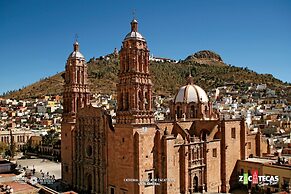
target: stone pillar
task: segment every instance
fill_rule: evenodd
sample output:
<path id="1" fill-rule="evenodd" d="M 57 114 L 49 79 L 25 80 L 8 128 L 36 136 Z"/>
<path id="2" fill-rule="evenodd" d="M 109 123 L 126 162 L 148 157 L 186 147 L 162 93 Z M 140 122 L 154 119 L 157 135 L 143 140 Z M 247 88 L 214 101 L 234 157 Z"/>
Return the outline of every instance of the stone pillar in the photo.
<path id="1" fill-rule="evenodd" d="M 225 152 L 226 152 L 225 148 L 226 144 L 225 135 L 225 120 L 223 119 L 220 124 L 221 124 L 221 145 L 220 143 L 221 147 L 221 185 L 222 183 L 221 188 L 221 192 L 227 192 L 226 183 L 227 185 L 226 180 L 226 157 Z"/>
<path id="2" fill-rule="evenodd" d="M 152 92 L 151 88 L 148 88 L 148 100 L 149 106 L 149 110 L 152 110 Z"/>
<path id="3" fill-rule="evenodd" d="M 240 142 L 241 156 L 241 160 L 247 159 L 246 158 L 246 134 L 245 119 L 243 118 L 240 123 Z"/>

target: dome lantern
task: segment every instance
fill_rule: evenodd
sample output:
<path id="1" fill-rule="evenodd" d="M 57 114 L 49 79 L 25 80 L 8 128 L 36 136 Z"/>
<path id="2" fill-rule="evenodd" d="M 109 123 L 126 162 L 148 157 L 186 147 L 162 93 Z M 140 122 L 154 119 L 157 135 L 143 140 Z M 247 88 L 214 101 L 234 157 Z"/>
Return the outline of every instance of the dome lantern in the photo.
<path id="1" fill-rule="evenodd" d="M 80 59 L 85 60 L 85 58 L 81 52 L 79 50 L 79 44 L 77 40 L 76 40 L 73 45 L 73 49 L 74 49 L 72 53 L 69 55 L 68 59 Z"/>
<path id="2" fill-rule="evenodd" d="M 131 32 L 128 33 L 125 38 L 124 41 L 129 40 L 136 40 L 145 42 L 146 41 L 144 37 L 138 32 L 138 21 L 135 19 L 134 18 L 131 22 Z"/>
<path id="3" fill-rule="evenodd" d="M 193 85 L 194 84 L 194 80 L 191 74 L 189 74 L 189 76 L 187 78 L 187 84 L 189 85 Z"/>
<path id="4" fill-rule="evenodd" d="M 79 51 L 79 44 L 76 40 L 74 44 L 73 47 L 74 45 L 74 49 L 75 53 L 77 51 Z"/>
<path id="5" fill-rule="evenodd" d="M 131 32 L 137 32 L 138 30 L 138 23 L 136 19 L 133 19 L 131 23 Z"/>

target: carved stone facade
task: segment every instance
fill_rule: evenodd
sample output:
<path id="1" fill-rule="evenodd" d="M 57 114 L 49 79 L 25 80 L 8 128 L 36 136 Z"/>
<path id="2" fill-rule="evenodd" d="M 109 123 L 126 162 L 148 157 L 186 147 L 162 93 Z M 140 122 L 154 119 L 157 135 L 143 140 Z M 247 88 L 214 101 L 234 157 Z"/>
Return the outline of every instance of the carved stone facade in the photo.
<path id="1" fill-rule="evenodd" d="M 131 23 L 131 31 L 126 35 L 119 55 L 120 63 L 119 82 L 117 86 L 117 100 L 118 104 L 115 127 L 111 123 L 111 119 L 104 110 L 88 105 L 89 94 L 86 81 L 82 84 L 72 80 L 86 80 L 85 65 L 79 79 L 76 64 L 71 68 L 72 61 L 85 62 L 82 58 L 73 57 L 68 59 L 66 70 L 66 80 L 64 96 L 64 111 L 62 130 L 62 140 L 63 180 L 75 189 L 81 193 L 116 194 L 161 194 L 168 193 L 173 194 L 180 193 L 185 194 L 205 191 L 210 192 L 228 192 L 235 184 L 237 176 L 236 164 L 238 160 L 244 160 L 249 156 L 261 155 L 265 151 L 261 148 L 266 146 L 260 133 L 252 135 L 246 127 L 244 119 L 236 120 L 229 120 L 219 119 L 212 109 L 212 105 L 203 89 L 194 84 L 190 75 L 186 86 L 181 87 L 176 96 L 171 109 L 172 119 L 154 124 L 152 106 L 152 86 L 149 69 L 149 52 L 146 41 L 138 31 L 138 22 L 134 19 Z M 249 142 L 255 146 L 251 149 L 247 148 Z"/>
<path id="2" fill-rule="evenodd" d="M 77 123 L 76 130 L 74 134 L 75 144 L 75 154 L 73 160 L 73 185 L 76 190 L 81 192 L 94 193 L 106 193 L 107 183 L 107 165 L 108 161 L 107 146 L 108 148 L 107 130 L 112 130 L 113 128 L 110 122 L 111 120 L 104 110 L 100 108 L 95 108 L 90 105 L 78 111 L 77 118 Z M 111 128 L 107 128 L 109 125 Z"/>

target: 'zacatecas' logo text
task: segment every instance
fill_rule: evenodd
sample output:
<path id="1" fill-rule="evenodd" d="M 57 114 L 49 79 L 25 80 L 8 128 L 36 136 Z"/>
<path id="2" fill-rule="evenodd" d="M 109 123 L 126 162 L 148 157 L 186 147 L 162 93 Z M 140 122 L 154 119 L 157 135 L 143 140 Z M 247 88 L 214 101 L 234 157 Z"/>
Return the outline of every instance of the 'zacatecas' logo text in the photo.
<path id="1" fill-rule="evenodd" d="M 243 184 L 247 185 L 250 181 L 252 184 L 265 185 L 274 185 L 278 184 L 279 180 L 279 176 L 258 176 L 258 170 L 252 170 L 252 175 L 248 176 L 250 175 L 247 173 L 242 174 L 244 175 L 239 176 L 239 182 L 243 182 Z"/>

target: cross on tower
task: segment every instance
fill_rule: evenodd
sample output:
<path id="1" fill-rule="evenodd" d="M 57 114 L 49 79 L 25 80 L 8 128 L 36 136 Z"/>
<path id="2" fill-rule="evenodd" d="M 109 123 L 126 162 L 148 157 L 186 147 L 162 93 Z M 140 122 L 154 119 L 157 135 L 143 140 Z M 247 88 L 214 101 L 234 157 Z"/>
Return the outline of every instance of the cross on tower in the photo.
<path id="1" fill-rule="evenodd" d="M 136 19 L 136 10 L 134 8 L 132 12 L 133 18 L 133 20 Z"/>
<path id="2" fill-rule="evenodd" d="M 78 34 L 76 32 L 75 37 L 75 42 L 78 42 Z"/>

